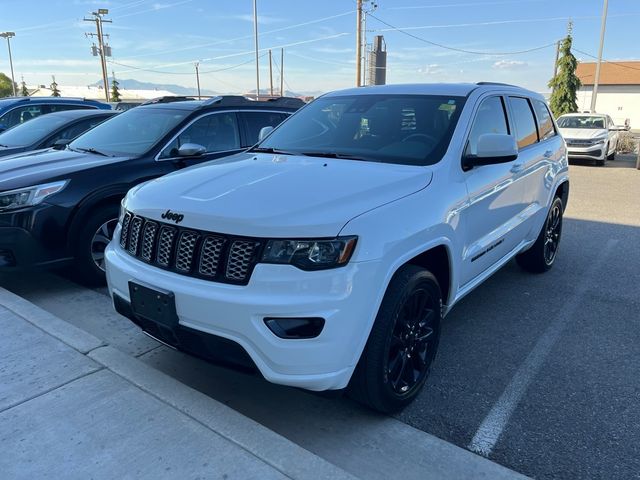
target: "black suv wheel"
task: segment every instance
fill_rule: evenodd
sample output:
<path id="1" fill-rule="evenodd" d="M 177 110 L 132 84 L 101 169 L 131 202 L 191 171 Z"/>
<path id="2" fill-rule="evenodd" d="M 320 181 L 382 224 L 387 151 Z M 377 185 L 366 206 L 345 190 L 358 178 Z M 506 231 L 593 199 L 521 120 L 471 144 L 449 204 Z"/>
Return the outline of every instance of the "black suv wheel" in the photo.
<path id="1" fill-rule="evenodd" d="M 105 283 L 104 256 L 105 249 L 112 237 L 118 220 L 119 205 L 106 205 L 90 213 L 85 219 L 84 224 L 79 234 L 75 249 L 75 274 L 81 282 L 91 285 L 100 285 Z"/>
<path id="2" fill-rule="evenodd" d="M 435 277 L 425 269 L 412 265 L 404 265 L 394 276 L 386 292 L 365 348 L 355 371 L 349 387 L 349 393 L 356 400 L 381 412 L 390 413 L 401 409 L 410 403 L 418 394 L 426 382 L 439 343 L 442 301 L 440 288 Z"/>

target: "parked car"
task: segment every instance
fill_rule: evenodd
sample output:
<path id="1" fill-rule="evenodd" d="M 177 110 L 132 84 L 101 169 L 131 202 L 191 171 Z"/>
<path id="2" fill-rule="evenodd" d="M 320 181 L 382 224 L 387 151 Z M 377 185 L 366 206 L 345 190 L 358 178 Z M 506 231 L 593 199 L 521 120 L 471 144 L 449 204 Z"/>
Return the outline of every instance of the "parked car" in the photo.
<path id="1" fill-rule="evenodd" d="M 569 158 L 580 158 L 594 160 L 596 165 L 603 166 L 606 160 L 614 160 L 618 143 L 619 129 L 608 115 L 596 114 L 573 113 L 560 116 L 557 121 L 560 132 L 565 139 L 568 150 Z"/>
<path id="2" fill-rule="evenodd" d="M 82 99 L 78 98 L 52 97 L 12 97 L 8 98 L 0 99 L 0 132 L 44 114 L 68 110 L 79 109 L 111 109 L 110 105 L 93 100 Z"/>
<path id="3" fill-rule="evenodd" d="M 0 161 L 0 269 L 10 271 L 30 267 L 48 267 L 74 262 L 76 276 L 89 283 L 104 282 L 104 250 L 116 225 L 121 200 L 129 189 L 143 181 L 173 172 L 179 169 L 239 152 L 256 143 L 261 127 L 278 125 L 303 103 L 297 99 L 284 98 L 268 102 L 254 102 L 241 97 L 218 97 L 205 101 L 175 101 L 171 98 L 164 98 L 120 114 L 90 130 L 70 143 L 64 151 L 51 150 L 11 156 Z"/>
<path id="4" fill-rule="evenodd" d="M 26 124 L 20 124 L 10 129 L 0 133 L 0 157 L 52 147 L 61 148 L 78 136 L 116 114 L 118 112 L 107 110 L 83 110 L 71 110 L 43 115 Z"/>
<path id="5" fill-rule="evenodd" d="M 113 241 L 106 250 L 107 280 L 116 310 L 162 342 L 207 359 L 253 366 L 270 382 L 316 390 L 348 389 L 355 398 L 380 411 L 391 412 L 411 403 L 425 383 L 438 346 L 441 318 L 461 299 L 513 257 L 528 271 L 544 272 L 554 265 L 562 229 L 562 217 L 569 191 L 566 148 L 542 96 L 515 86 L 484 84 L 388 85 L 346 90 L 327 94 L 308 104 L 247 152 L 138 185 L 126 195 Z"/>

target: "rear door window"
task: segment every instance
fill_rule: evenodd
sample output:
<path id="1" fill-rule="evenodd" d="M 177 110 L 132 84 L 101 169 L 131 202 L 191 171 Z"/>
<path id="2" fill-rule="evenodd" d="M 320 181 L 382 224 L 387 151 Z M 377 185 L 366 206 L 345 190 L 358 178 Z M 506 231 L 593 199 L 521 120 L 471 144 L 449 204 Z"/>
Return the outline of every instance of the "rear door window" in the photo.
<path id="1" fill-rule="evenodd" d="M 97 107 L 87 105 L 77 104 L 52 104 L 48 106 L 50 107 L 50 112 L 57 112 L 71 110 L 76 110 L 80 109 L 83 110 L 90 109 L 94 109 Z"/>
<path id="2" fill-rule="evenodd" d="M 0 123 L 5 129 L 26 122 L 43 114 L 50 112 L 48 105 L 25 105 L 11 110 L 0 117 Z"/>
<path id="3" fill-rule="evenodd" d="M 511 111 L 512 111 L 516 132 L 516 136 L 519 150 L 538 142 L 538 136 L 535 119 L 528 99 L 521 97 L 510 97 Z"/>
<path id="4" fill-rule="evenodd" d="M 533 103 L 538 122 L 538 130 L 540 141 L 542 141 L 552 137 L 556 135 L 551 115 L 545 103 L 539 100 L 534 100 Z"/>

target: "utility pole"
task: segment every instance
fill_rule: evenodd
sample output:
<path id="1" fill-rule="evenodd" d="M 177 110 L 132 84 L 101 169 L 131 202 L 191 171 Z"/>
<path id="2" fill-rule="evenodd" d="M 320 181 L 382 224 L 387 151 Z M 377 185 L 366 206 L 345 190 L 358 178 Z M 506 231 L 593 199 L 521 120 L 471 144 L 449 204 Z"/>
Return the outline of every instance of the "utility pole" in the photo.
<path id="1" fill-rule="evenodd" d="M 363 4 L 363 0 L 357 0 L 356 31 L 356 86 L 361 87 L 362 69 L 362 24 Z"/>
<path id="2" fill-rule="evenodd" d="M 269 62 L 269 66 L 270 86 L 270 95 L 272 98 L 274 93 L 273 88 L 273 83 L 272 64 L 272 53 L 271 49 L 268 50 Z"/>
<path id="3" fill-rule="evenodd" d="M 108 14 L 108 9 L 98 9 L 97 12 L 92 12 L 93 18 L 84 18 L 83 21 L 95 22 L 96 26 L 96 34 L 91 33 L 87 36 L 97 36 L 98 44 L 97 52 L 100 56 L 104 88 L 106 101 L 109 102 L 109 88 L 107 75 L 106 56 L 110 56 L 110 48 L 104 44 L 103 23 L 112 23 L 112 21 L 104 19 L 103 16 Z M 96 53 L 95 44 L 93 50 L 95 57 Z"/>
<path id="4" fill-rule="evenodd" d="M 253 6 L 254 28 L 255 54 L 256 72 L 256 100 L 259 100 L 260 89 L 259 72 L 259 66 L 258 43 L 258 28 L 257 5 L 257 0 L 253 0 Z"/>
<path id="5" fill-rule="evenodd" d="M 598 54 L 598 58 L 596 66 L 595 76 L 591 100 L 590 110 L 592 113 L 595 112 L 600 73 L 602 58 L 603 49 L 605 34 L 607 13 L 608 7 L 608 0 L 604 0 L 604 4 L 603 9 L 601 25 L 600 42 Z"/>
<path id="6" fill-rule="evenodd" d="M 198 100 L 202 99 L 201 98 L 201 93 L 199 75 L 199 62 L 195 62 L 195 68 L 197 84 Z"/>
<path id="7" fill-rule="evenodd" d="M 285 96 L 284 89 L 284 48 L 281 48 L 281 52 L 280 73 L 280 96 L 283 97 Z"/>
<path id="8" fill-rule="evenodd" d="M 0 32 L 0 37 L 5 38 L 7 41 L 9 59 L 10 65 L 12 85 L 13 96 L 17 96 L 16 87 L 14 76 L 14 72 L 12 60 L 12 55 L 11 51 L 10 38 L 15 36 L 15 32 Z"/>
<path id="9" fill-rule="evenodd" d="M 559 57 L 561 41 L 559 40 L 556 45 L 556 53 L 555 57 L 553 78 L 555 78 L 557 76 Z"/>

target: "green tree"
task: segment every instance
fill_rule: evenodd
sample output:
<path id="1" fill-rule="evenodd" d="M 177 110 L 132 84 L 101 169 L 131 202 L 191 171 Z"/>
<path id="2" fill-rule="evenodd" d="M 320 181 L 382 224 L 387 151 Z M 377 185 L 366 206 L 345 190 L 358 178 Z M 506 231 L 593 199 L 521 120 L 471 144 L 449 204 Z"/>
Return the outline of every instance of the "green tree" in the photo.
<path id="1" fill-rule="evenodd" d="M 111 93 L 111 101 L 113 102 L 117 102 L 121 101 L 121 99 L 119 89 L 119 83 L 116 79 L 114 73 L 112 72 Z"/>
<path id="2" fill-rule="evenodd" d="M 553 114 L 557 117 L 564 114 L 578 111 L 577 98 L 577 91 L 583 85 L 576 74 L 576 70 L 578 63 L 571 51 L 572 43 L 572 37 L 569 33 L 562 43 L 560 49 L 560 56 L 558 62 L 558 67 L 556 76 L 551 79 L 548 85 L 552 90 L 549 104 Z"/>
<path id="3" fill-rule="evenodd" d="M 56 83 L 55 78 L 56 77 L 52 76 L 52 83 L 50 84 L 51 92 L 52 90 L 51 96 L 55 97 L 59 97 L 61 96 L 60 92 L 58 88 L 58 84 Z"/>
<path id="4" fill-rule="evenodd" d="M 20 94 L 25 97 L 30 95 L 29 94 L 25 81 L 23 79 L 21 83 L 20 90 Z"/>
<path id="5" fill-rule="evenodd" d="M 8 97 L 13 95 L 13 91 L 12 82 L 11 78 L 4 74 L 5 73 L 0 73 L 0 97 Z"/>

